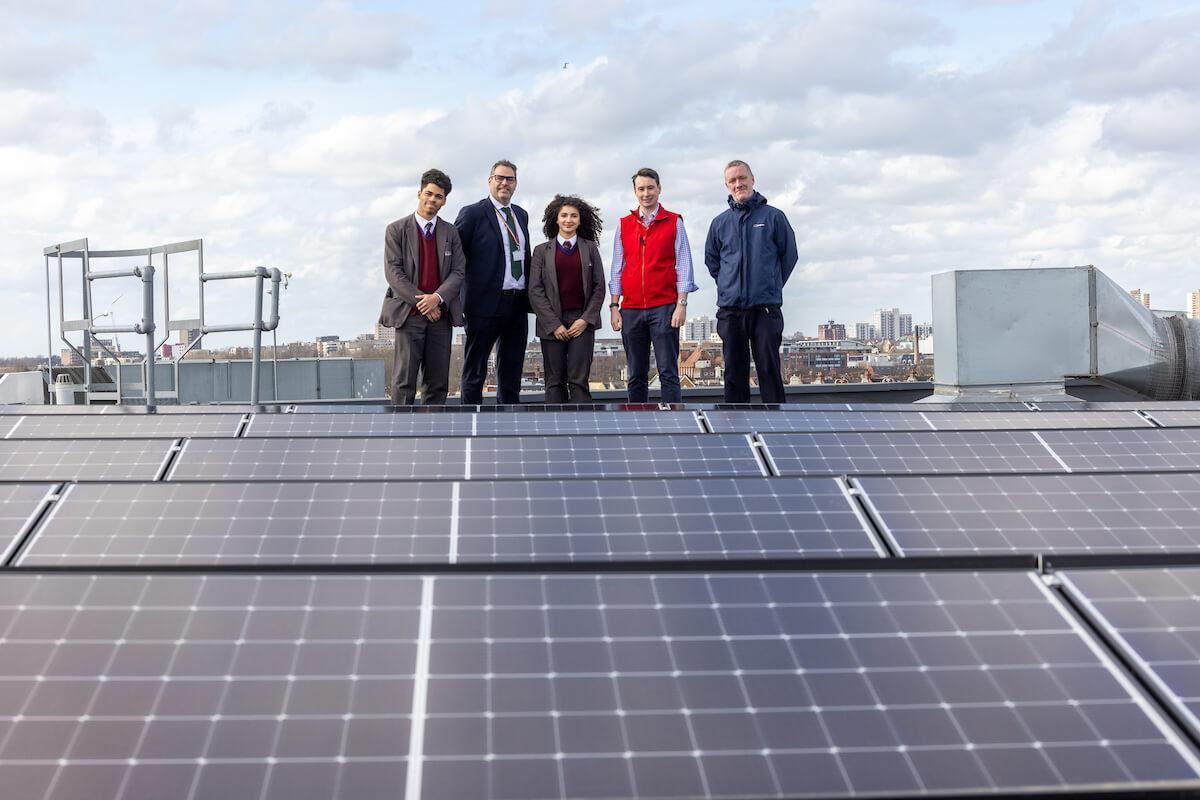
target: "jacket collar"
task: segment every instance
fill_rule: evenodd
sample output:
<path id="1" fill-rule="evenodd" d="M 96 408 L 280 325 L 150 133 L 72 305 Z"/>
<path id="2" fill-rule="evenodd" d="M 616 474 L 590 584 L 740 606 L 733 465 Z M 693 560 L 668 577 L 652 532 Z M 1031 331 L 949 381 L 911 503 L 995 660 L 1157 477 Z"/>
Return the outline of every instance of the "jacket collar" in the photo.
<path id="1" fill-rule="evenodd" d="M 727 201 L 731 209 L 738 211 L 752 211 L 766 204 L 767 202 L 766 198 L 756 191 L 743 203 L 737 203 L 731 195 L 728 196 Z"/>

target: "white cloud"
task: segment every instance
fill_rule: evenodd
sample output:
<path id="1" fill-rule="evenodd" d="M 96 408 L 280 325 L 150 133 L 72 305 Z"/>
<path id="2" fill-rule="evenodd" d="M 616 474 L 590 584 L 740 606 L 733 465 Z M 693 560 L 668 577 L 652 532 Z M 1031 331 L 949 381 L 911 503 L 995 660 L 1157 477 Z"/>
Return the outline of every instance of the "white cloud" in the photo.
<path id="1" fill-rule="evenodd" d="M 522 180 L 517 197 L 536 221 L 554 192 L 578 192 L 601 208 L 607 225 L 601 248 L 607 254 L 617 219 L 633 205 L 628 176 L 639 166 L 653 165 L 664 174 L 664 205 L 685 214 L 698 264 L 709 220 L 725 208 L 720 169 L 733 156 L 752 163 L 762 192 L 787 213 L 800 238 L 801 262 L 787 291 L 788 330 L 813 332 L 817 319 L 858 322 L 886 303 L 928 318 L 929 273 L 958 267 L 1093 264 L 1164 299 L 1183 291 L 1197 256 L 1200 160 L 1195 141 L 1200 105 L 1193 64 L 1194 14 L 1120 25 L 1102 8 L 1085 7 L 1070 25 L 972 72 L 970 54 L 955 52 L 955 31 L 931 12 L 883 2 L 830 2 L 795 8 L 652 13 L 633 3 L 608 11 L 579 5 L 558 18 L 545 3 L 525 18 L 508 11 L 486 18 L 488 49 L 469 51 L 454 41 L 431 40 L 445 58 L 405 60 L 421 24 L 342 3 L 310 4 L 255 40 L 236 34 L 281 10 L 274 1 L 184 3 L 179 18 L 143 20 L 150 30 L 189 26 L 217 70 L 206 70 L 198 52 L 162 56 L 171 102 L 102 103 L 78 88 L 18 88 L 0 94 L 0 269 L 9 291 L 0 297 L 10 353 L 41 350 L 38 306 L 15 298 L 40 295 L 39 255 L 44 245 L 88 235 L 96 247 L 131 247 L 202 237 L 213 270 L 268 263 L 296 275 L 283 301 L 281 340 L 368 330 L 379 311 L 383 225 L 412 210 L 418 175 L 432 165 L 448 171 L 456 184 L 443 218 L 484 194 L 487 169 L 498 156 L 516 159 Z M 539 57 L 510 78 L 471 65 L 529 49 L 506 26 L 525 25 L 538 36 L 567 23 L 586 27 L 570 67 Z M 248 315 L 249 297 L 232 285 L 214 291 L 230 319 Z M 700 266 L 694 314 L 712 310 L 712 282 Z M 39 46 L 40 41 L 18 32 L 18 45 Z M 81 75 L 112 56 L 103 50 Z"/>

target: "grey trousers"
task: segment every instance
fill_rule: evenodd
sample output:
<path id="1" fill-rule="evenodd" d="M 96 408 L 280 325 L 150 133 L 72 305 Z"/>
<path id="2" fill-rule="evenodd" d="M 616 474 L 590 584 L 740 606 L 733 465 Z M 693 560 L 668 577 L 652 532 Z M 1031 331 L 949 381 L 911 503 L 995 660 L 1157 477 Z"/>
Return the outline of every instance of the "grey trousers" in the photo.
<path id="1" fill-rule="evenodd" d="M 432 323 L 422 315 L 411 316 L 395 332 L 395 346 L 392 379 L 392 402 L 397 405 L 411 405 L 415 403 L 418 378 L 421 377 L 422 405 L 444 405 L 448 393 L 450 360 L 453 328 L 448 313 L 443 313 L 442 319 Z"/>
<path id="2" fill-rule="evenodd" d="M 594 330 L 589 326 L 582 335 L 563 343 L 553 338 L 540 338 L 545 376 L 545 403 L 550 404 L 578 403 L 591 402 L 589 379 L 593 358 Z M 563 312 L 562 324 L 569 328 L 581 315 L 580 309 Z"/>

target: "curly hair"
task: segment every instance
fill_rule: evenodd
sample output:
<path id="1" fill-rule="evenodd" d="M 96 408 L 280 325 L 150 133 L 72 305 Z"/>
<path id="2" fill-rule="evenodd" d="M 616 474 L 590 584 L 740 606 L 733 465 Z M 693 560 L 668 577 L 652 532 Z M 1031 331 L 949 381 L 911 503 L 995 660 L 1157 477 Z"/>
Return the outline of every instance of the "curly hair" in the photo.
<path id="1" fill-rule="evenodd" d="M 599 210 L 578 196 L 564 195 L 556 195 L 546 208 L 543 217 L 543 231 L 548 241 L 554 239 L 559 233 L 557 218 L 560 211 L 565 205 L 577 209 L 580 215 L 580 224 L 577 232 L 578 236 L 597 243 L 602 232 L 602 221 Z"/>

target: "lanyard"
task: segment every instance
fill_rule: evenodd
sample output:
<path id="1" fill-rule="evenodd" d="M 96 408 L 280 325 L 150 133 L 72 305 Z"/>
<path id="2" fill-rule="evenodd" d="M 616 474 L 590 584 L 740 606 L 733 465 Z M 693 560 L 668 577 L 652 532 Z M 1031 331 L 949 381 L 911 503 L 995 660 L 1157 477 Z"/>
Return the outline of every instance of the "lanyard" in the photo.
<path id="1" fill-rule="evenodd" d="M 521 247 L 521 241 L 516 232 L 509 226 L 507 221 L 500 209 L 494 209 L 497 216 L 517 247 Z"/>

